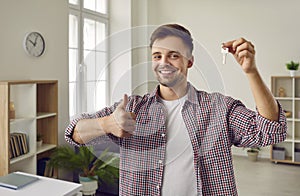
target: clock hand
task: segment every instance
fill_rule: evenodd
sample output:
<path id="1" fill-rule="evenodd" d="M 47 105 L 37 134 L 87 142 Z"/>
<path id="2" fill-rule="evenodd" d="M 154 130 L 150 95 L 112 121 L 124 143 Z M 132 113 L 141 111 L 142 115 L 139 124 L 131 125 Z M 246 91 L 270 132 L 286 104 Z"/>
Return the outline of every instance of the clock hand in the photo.
<path id="1" fill-rule="evenodd" d="M 36 35 L 34 43 L 34 46 L 36 46 L 36 42 L 37 42 L 38 35 Z"/>
<path id="2" fill-rule="evenodd" d="M 33 41 L 29 39 L 28 41 L 33 44 L 34 47 L 36 45 Z"/>

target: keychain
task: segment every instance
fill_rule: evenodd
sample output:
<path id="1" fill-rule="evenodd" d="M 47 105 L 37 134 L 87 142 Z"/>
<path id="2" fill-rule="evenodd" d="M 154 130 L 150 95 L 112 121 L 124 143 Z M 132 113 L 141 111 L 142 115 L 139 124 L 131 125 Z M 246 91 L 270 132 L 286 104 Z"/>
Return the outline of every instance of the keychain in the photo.
<path id="1" fill-rule="evenodd" d="M 223 53 L 223 62 L 222 60 L 223 64 L 226 64 L 226 59 L 228 52 L 229 54 L 229 49 L 227 48 L 223 48 L 222 46 L 221 51 L 222 55 Z"/>

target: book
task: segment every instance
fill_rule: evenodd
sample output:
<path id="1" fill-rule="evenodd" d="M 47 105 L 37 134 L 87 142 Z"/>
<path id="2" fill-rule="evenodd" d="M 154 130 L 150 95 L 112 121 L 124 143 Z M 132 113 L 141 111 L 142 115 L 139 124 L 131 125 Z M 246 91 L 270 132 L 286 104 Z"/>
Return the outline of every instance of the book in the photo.
<path id="1" fill-rule="evenodd" d="M 16 190 L 21 188 L 25 186 L 38 180 L 40 179 L 38 177 L 30 176 L 25 175 L 14 172 L 4 176 L 0 176 L 0 186 Z"/>
<path id="2" fill-rule="evenodd" d="M 49 160 L 47 160 L 46 163 L 45 171 L 44 172 L 44 176 L 49 177 L 53 177 L 53 168 L 54 167 L 50 166 L 49 162 L 51 161 Z"/>
<path id="3" fill-rule="evenodd" d="M 13 143 L 13 139 L 14 138 L 10 137 L 10 145 L 12 152 L 12 158 L 14 158 L 18 155 L 16 155 L 15 147 Z"/>
<path id="4" fill-rule="evenodd" d="M 27 138 L 27 134 L 22 132 L 15 132 L 10 134 L 10 145 L 12 156 L 9 158 L 14 158 L 20 156 L 29 152 Z"/>
<path id="5" fill-rule="evenodd" d="M 22 134 L 22 143 L 25 153 L 28 153 L 29 152 L 28 147 L 27 139 L 28 141 L 26 134 Z"/>
<path id="6" fill-rule="evenodd" d="M 20 156 L 21 155 L 20 150 L 20 149 L 17 137 L 16 135 L 13 135 L 11 136 L 13 140 L 13 145 L 15 148 L 16 153 L 16 157 Z"/>
<path id="7" fill-rule="evenodd" d="M 9 143 L 8 147 L 9 151 L 9 158 L 10 160 L 13 156 L 12 149 L 11 150 L 11 145 Z"/>
<path id="8" fill-rule="evenodd" d="M 47 176 L 45 175 L 46 167 L 46 166 L 50 158 L 44 157 L 46 158 L 42 158 L 37 161 L 37 175 L 42 176 Z"/>
<path id="9" fill-rule="evenodd" d="M 24 152 L 22 146 L 22 140 L 21 142 L 22 138 L 21 137 L 22 133 L 14 133 L 10 134 L 15 138 L 16 147 L 17 147 L 19 152 L 19 156 L 24 154 Z"/>

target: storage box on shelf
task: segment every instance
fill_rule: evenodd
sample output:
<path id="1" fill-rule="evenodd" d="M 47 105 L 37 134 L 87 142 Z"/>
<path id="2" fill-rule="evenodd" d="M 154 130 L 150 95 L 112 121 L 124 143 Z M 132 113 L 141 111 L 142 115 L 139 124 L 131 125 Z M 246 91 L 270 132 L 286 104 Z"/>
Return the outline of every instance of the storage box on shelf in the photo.
<path id="1" fill-rule="evenodd" d="M 300 149 L 297 149 L 296 147 L 295 152 L 295 160 L 296 162 L 300 162 Z"/>
<path id="2" fill-rule="evenodd" d="M 298 150 L 296 150 L 300 148 L 300 76 L 293 77 L 287 76 L 271 76 L 271 88 L 272 92 L 275 97 L 280 103 L 285 111 L 287 118 L 287 124 L 288 128 L 287 133 L 287 139 L 283 142 L 276 144 L 271 147 L 271 161 L 275 162 L 275 163 L 279 162 L 296 164 L 300 164 Z"/>
<path id="3" fill-rule="evenodd" d="M 273 159 L 278 160 L 285 160 L 285 148 L 283 147 L 279 147 L 273 146 L 273 150 L 272 148 L 273 152 L 272 155 Z"/>
<path id="4" fill-rule="evenodd" d="M 42 158 L 49 156 L 52 150 L 57 146 L 58 134 L 58 85 L 57 80 L 38 80 L 36 81 L 30 80 L 24 81 L 0 81 L 0 155 L 0 176 L 16 171 L 21 171 L 33 174 L 37 174 L 37 161 Z M 11 145 L 11 135 L 16 135 L 16 133 L 25 135 L 27 144 L 22 144 L 22 141 L 16 142 Z M 43 139 L 43 144 L 41 147 L 37 147 L 36 138 L 38 133 L 42 135 Z M 13 150 L 19 151 L 18 156 L 13 156 Z M 14 115 L 10 112 L 13 107 L 14 111 Z M 57 171 L 54 171 L 54 175 L 57 175 Z"/>

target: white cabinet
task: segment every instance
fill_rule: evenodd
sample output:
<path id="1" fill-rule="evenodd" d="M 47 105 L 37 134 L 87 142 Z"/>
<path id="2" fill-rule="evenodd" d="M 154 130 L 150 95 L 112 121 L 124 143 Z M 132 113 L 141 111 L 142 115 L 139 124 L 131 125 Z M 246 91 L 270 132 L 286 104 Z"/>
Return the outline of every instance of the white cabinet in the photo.
<path id="1" fill-rule="evenodd" d="M 37 174 L 37 161 L 44 157 L 48 157 L 53 149 L 57 146 L 58 128 L 58 84 L 56 80 L 41 80 L 35 81 L 29 80 L 27 81 L 0 81 L 0 151 L 1 155 L 0 160 L 0 176 L 1 176 L 14 171 L 21 171 L 33 174 Z M 11 134 L 16 132 L 25 133 L 27 138 L 28 153 L 16 157 L 10 158 L 10 138 Z M 42 135 L 43 145 L 37 148 L 36 140 L 37 134 Z M 10 117 L 10 105 L 11 101 L 14 105 L 15 111 L 15 116 L 12 120 Z"/>
<path id="2" fill-rule="evenodd" d="M 287 124 L 288 128 L 287 133 L 287 139 L 283 142 L 273 145 L 271 149 L 271 161 L 276 162 L 283 162 L 287 163 L 300 164 L 300 120 L 300 77 L 278 76 L 271 76 L 271 88 L 272 92 L 275 97 L 281 104 L 283 108 L 286 112 L 287 118 Z"/>

